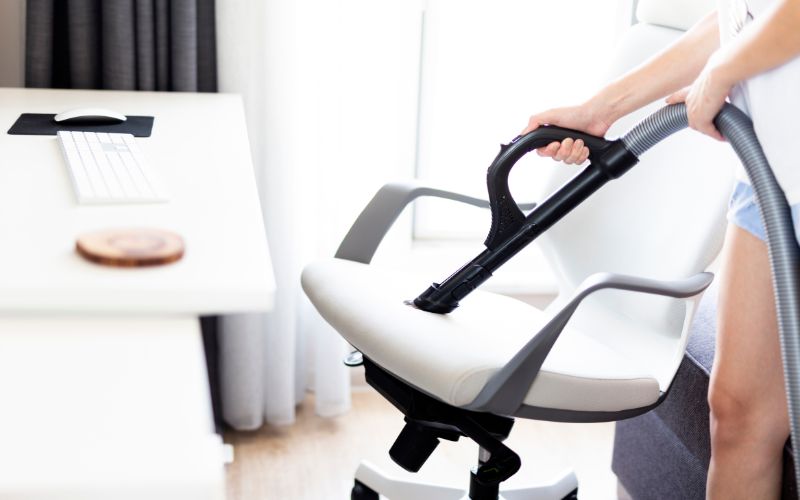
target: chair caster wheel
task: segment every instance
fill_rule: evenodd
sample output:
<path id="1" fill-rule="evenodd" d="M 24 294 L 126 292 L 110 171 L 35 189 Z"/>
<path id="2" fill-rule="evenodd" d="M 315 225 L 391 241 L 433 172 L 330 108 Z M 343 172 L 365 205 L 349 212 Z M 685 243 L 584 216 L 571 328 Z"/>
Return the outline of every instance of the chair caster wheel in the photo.
<path id="1" fill-rule="evenodd" d="M 565 496 L 562 500 L 578 500 L 578 488 L 575 488 L 575 489 Z"/>
<path id="2" fill-rule="evenodd" d="M 355 479 L 354 485 L 351 491 L 351 500 L 379 500 L 379 494 L 365 485 L 359 481 Z"/>

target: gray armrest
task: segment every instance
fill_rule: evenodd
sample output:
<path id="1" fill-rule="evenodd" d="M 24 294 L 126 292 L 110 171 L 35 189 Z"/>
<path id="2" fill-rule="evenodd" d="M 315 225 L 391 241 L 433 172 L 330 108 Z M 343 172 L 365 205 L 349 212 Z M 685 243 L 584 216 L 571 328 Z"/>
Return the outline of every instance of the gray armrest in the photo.
<path id="1" fill-rule="evenodd" d="M 487 200 L 428 186 L 416 181 L 389 183 L 383 186 L 366 206 L 353 224 L 337 250 L 335 257 L 365 263 L 369 263 L 384 237 L 405 207 L 417 198 L 424 196 L 429 196 L 452 200 L 488 209 L 489 205 Z M 527 210 L 535 207 L 534 203 L 520 204 L 521 210 Z"/>
<path id="2" fill-rule="evenodd" d="M 709 286 L 713 279 L 713 273 L 703 272 L 686 279 L 674 281 L 663 281 L 632 276 L 604 273 L 595 274 L 587 278 L 578 288 L 569 302 L 499 371 L 492 377 L 473 402 L 465 407 L 477 411 L 485 411 L 506 415 L 513 415 L 522 404 L 545 359 L 568 322 L 582 301 L 591 294 L 601 289 L 615 289 L 680 298 L 691 298 L 701 293 Z"/>

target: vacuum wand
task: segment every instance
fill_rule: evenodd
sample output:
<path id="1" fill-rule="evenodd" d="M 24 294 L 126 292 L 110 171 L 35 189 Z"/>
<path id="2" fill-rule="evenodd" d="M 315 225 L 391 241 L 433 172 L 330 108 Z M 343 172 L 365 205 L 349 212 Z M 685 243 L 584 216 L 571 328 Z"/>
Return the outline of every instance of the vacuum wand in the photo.
<path id="1" fill-rule="evenodd" d="M 417 308 L 433 313 L 446 314 L 458 307 L 460 301 L 489 278 L 501 266 L 606 183 L 622 175 L 638 162 L 638 157 L 631 153 L 620 140 L 610 141 L 576 131 L 553 126 L 544 126 L 524 136 L 515 138 L 510 144 L 501 146 L 500 152 L 488 169 L 487 180 L 492 218 L 491 228 L 485 242 L 486 249 L 442 282 L 433 284 L 413 301 Z M 590 149 L 590 164 L 525 216 L 511 195 L 508 185 L 508 177 L 511 169 L 520 158 L 532 150 L 569 137 L 582 140 Z"/>

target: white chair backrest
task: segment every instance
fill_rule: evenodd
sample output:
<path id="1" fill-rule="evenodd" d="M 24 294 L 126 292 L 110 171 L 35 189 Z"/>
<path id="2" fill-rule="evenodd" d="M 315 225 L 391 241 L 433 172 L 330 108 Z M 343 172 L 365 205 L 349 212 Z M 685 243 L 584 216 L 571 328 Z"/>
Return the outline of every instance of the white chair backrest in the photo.
<path id="1" fill-rule="evenodd" d="M 687 30 L 705 15 L 716 8 L 716 0 L 638 0 L 636 7 L 636 18 L 641 23 L 665 27 L 683 31 Z"/>
<path id="2" fill-rule="evenodd" d="M 554 269 L 561 294 L 570 294 L 583 279 L 595 272 L 616 272 L 660 279 L 675 279 L 688 276 L 706 269 L 719 252 L 724 236 L 726 203 L 732 186 L 734 166 L 739 162 L 728 145 L 716 142 L 696 132 L 687 130 L 674 135 L 643 155 L 641 162 L 622 178 L 612 181 L 553 227 L 539 240 Z M 656 13 L 663 12 L 666 17 L 658 23 L 686 27 L 686 19 L 679 19 L 671 13 L 681 8 L 674 4 L 689 5 L 699 18 L 710 9 L 695 7 L 696 2 L 713 8 L 713 2 L 654 0 L 639 2 L 638 15 L 651 22 L 640 22 L 626 33 L 610 68 L 610 75 L 615 76 L 636 65 L 680 36 L 683 31 L 650 23 L 657 21 Z M 641 294 L 610 292 L 600 294 L 599 301 L 635 321 L 660 331 L 679 332 L 685 311 L 679 301 L 659 300 Z M 609 130 L 608 138 L 618 136 L 664 103 L 657 102 L 622 119 Z M 550 193 L 576 173 L 578 168 L 556 164 L 541 194 Z"/>

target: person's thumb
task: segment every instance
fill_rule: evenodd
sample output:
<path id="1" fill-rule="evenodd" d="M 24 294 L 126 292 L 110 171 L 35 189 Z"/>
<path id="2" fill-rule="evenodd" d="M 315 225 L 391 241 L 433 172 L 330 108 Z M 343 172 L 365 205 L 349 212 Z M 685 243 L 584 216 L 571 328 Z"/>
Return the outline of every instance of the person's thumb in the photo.
<path id="1" fill-rule="evenodd" d="M 536 129 L 543 124 L 552 124 L 549 112 L 543 112 L 530 117 L 527 127 L 522 131 L 520 135 L 524 135 Z"/>
<path id="2" fill-rule="evenodd" d="M 685 102 L 688 95 L 690 88 L 686 87 L 672 94 L 666 98 L 666 104 L 675 104 Z"/>

